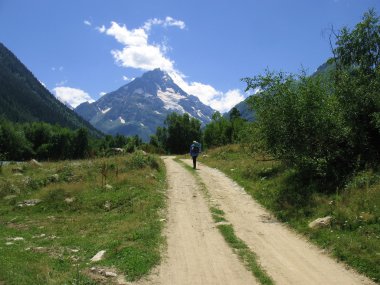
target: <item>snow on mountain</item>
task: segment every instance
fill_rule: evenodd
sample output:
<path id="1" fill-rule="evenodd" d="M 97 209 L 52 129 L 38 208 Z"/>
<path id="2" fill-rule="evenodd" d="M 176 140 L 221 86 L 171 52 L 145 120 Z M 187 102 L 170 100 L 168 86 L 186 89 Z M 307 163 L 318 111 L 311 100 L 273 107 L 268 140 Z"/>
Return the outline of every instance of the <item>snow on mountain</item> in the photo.
<path id="1" fill-rule="evenodd" d="M 176 93 L 172 88 L 167 88 L 166 91 L 158 90 L 157 91 L 157 96 L 162 100 L 164 104 L 164 108 L 167 110 L 172 110 L 177 111 L 182 114 L 186 112 L 185 111 L 184 109 L 179 103 L 181 99 L 185 99 L 187 97 L 186 96 Z"/>

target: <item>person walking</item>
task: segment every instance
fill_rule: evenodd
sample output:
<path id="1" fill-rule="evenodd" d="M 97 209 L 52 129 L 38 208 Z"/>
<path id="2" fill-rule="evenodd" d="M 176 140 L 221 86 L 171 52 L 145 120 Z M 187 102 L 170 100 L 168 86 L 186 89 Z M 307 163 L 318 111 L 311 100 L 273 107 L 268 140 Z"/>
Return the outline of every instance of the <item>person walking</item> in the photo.
<path id="1" fill-rule="evenodd" d="M 190 147 L 190 154 L 193 160 L 193 169 L 196 169 L 196 161 L 197 157 L 201 151 L 201 144 L 194 140 Z"/>

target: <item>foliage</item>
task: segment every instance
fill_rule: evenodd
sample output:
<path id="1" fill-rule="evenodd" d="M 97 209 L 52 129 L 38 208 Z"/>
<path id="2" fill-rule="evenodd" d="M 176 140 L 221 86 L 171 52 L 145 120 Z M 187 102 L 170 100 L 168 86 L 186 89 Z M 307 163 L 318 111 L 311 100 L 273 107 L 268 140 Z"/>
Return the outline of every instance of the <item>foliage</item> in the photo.
<path id="1" fill-rule="evenodd" d="M 186 113 L 182 115 L 176 113 L 172 113 L 167 116 L 164 127 L 158 127 L 155 136 L 151 136 L 150 144 L 160 149 L 164 149 L 167 153 L 183 154 L 189 151 L 189 147 L 194 140 L 201 141 L 202 136 L 201 127 L 201 122 L 194 118 L 190 118 L 189 114 Z"/>
<path id="2" fill-rule="evenodd" d="M 204 142 L 206 147 L 215 147 L 238 142 L 243 140 L 242 139 L 244 131 L 249 123 L 242 119 L 240 113 L 237 108 L 233 108 L 229 114 L 229 119 L 227 119 L 218 112 L 214 113 L 212 117 L 212 121 L 205 127 L 204 132 Z"/>
<path id="3" fill-rule="evenodd" d="M 362 22 L 358 23 L 352 31 L 347 28 L 343 28 L 337 36 L 337 46 L 334 52 L 338 69 L 335 74 L 336 88 L 336 95 L 342 107 L 342 112 L 350 131 L 350 137 L 353 147 L 355 156 L 361 166 L 368 164 L 378 164 L 380 157 L 380 130 L 379 126 L 380 110 L 380 41 L 380 18 L 376 16 L 375 10 L 371 9 L 364 16 Z"/>
<path id="4" fill-rule="evenodd" d="M 364 74 L 374 74 L 380 63 L 380 19 L 376 14 L 375 9 L 371 9 L 364 14 L 362 21 L 356 25 L 354 30 L 350 31 L 347 27 L 342 28 L 337 36 L 337 40 L 336 44 L 337 46 L 334 51 L 334 55 L 336 56 L 336 63 L 343 68 L 352 68 L 361 70 Z"/>
<path id="5" fill-rule="evenodd" d="M 344 123 L 336 97 L 331 94 L 332 86 L 327 82 L 318 77 L 308 77 L 304 74 L 297 76 L 280 73 L 267 72 L 266 76 L 258 76 L 252 79 L 245 79 L 250 89 L 259 87 L 262 91 L 252 98 L 252 103 L 256 111 L 258 127 L 265 145 L 269 153 L 291 165 L 296 166 L 306 180 L 313 178 L 318 178 L 325 183 L 329 181 L 338 182 L 342 175 L 348 172 L 345 166 L 352 165 L 351 149 L 347 139 L 347 128 Z"/>
<path id="6" fill-rule="evenodd" d="M 22 161 L 34 158 L 41 160 L 54 160 L 77 159 L 98 156 L 104 156 L 114 154 L 115 149 L 130 153 L 133 152 L 142 146 L 142 141 L 138 136 L 128 137 L 117 135 L 114 137 L 108 135 L 101 138 L 95 138 L 91 136 L 86 128 L 80 128 L 74 131 L 63 127 L 42 122 L 22 123 L 13 123 L 3 118 L 0 118 L 0 157 L 4 160 L 11 160 Z"/>
<path id="7" fill-rule="evenodd" d="M 304 73 L 297 75 L 268 71 L 263 75 L 243 79 L 247 84 L 247 90 L 259 88 L 260 92 L 253 96 L 250 102 L 256 113 L 257 121 L 256 128 L 261 145 L 273 156 L 296 168 L 301 178 L 306 184 L 312 181 L 317 182 L 326 190 L 333 190 L 338 186 L 344 184 L 344 180 L 356 169 L 378 165 L 380 160 L 380 131 L 379 127 L 380 107 L 380 69 L 379 65 L 380 27 L 379 19 L 373 9 L 365 14 L 361 23 L 357 24 L 353 32 L 344 27 L 337 35 L 336 46 L 334 50 L 335 69 L 309 77 Z"/>

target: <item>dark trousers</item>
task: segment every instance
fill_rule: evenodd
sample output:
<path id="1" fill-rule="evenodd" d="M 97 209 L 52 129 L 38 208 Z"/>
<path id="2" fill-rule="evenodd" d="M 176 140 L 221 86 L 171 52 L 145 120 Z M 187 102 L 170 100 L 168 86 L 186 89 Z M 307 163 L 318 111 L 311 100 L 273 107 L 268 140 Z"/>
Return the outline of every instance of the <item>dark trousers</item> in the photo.
<path id="1" fill-rule="evenodd" d="M 196 162 L 197 156 L 192 156 L 193 162 L 193 168 L 196 169 Z"/>

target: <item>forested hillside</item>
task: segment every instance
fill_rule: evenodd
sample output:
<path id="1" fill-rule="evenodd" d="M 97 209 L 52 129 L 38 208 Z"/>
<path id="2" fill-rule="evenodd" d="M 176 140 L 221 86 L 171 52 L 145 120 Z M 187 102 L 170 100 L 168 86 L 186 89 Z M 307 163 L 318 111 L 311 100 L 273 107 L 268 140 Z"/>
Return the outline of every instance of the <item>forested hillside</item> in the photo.
<path id="1" fill-rule="evenodd" d="M 12 121 L 18 122 L 42 121 L 52 124 L 56 124 L 73 129 L 83 127 L 88 129 L 91 135 L 101 136 L 101 132 L 97 130 L 79 116 L 73 111 L 68 108 L 53 96 L 25 66 L 17 57 L 0 42 L 0 115 Z"/>

